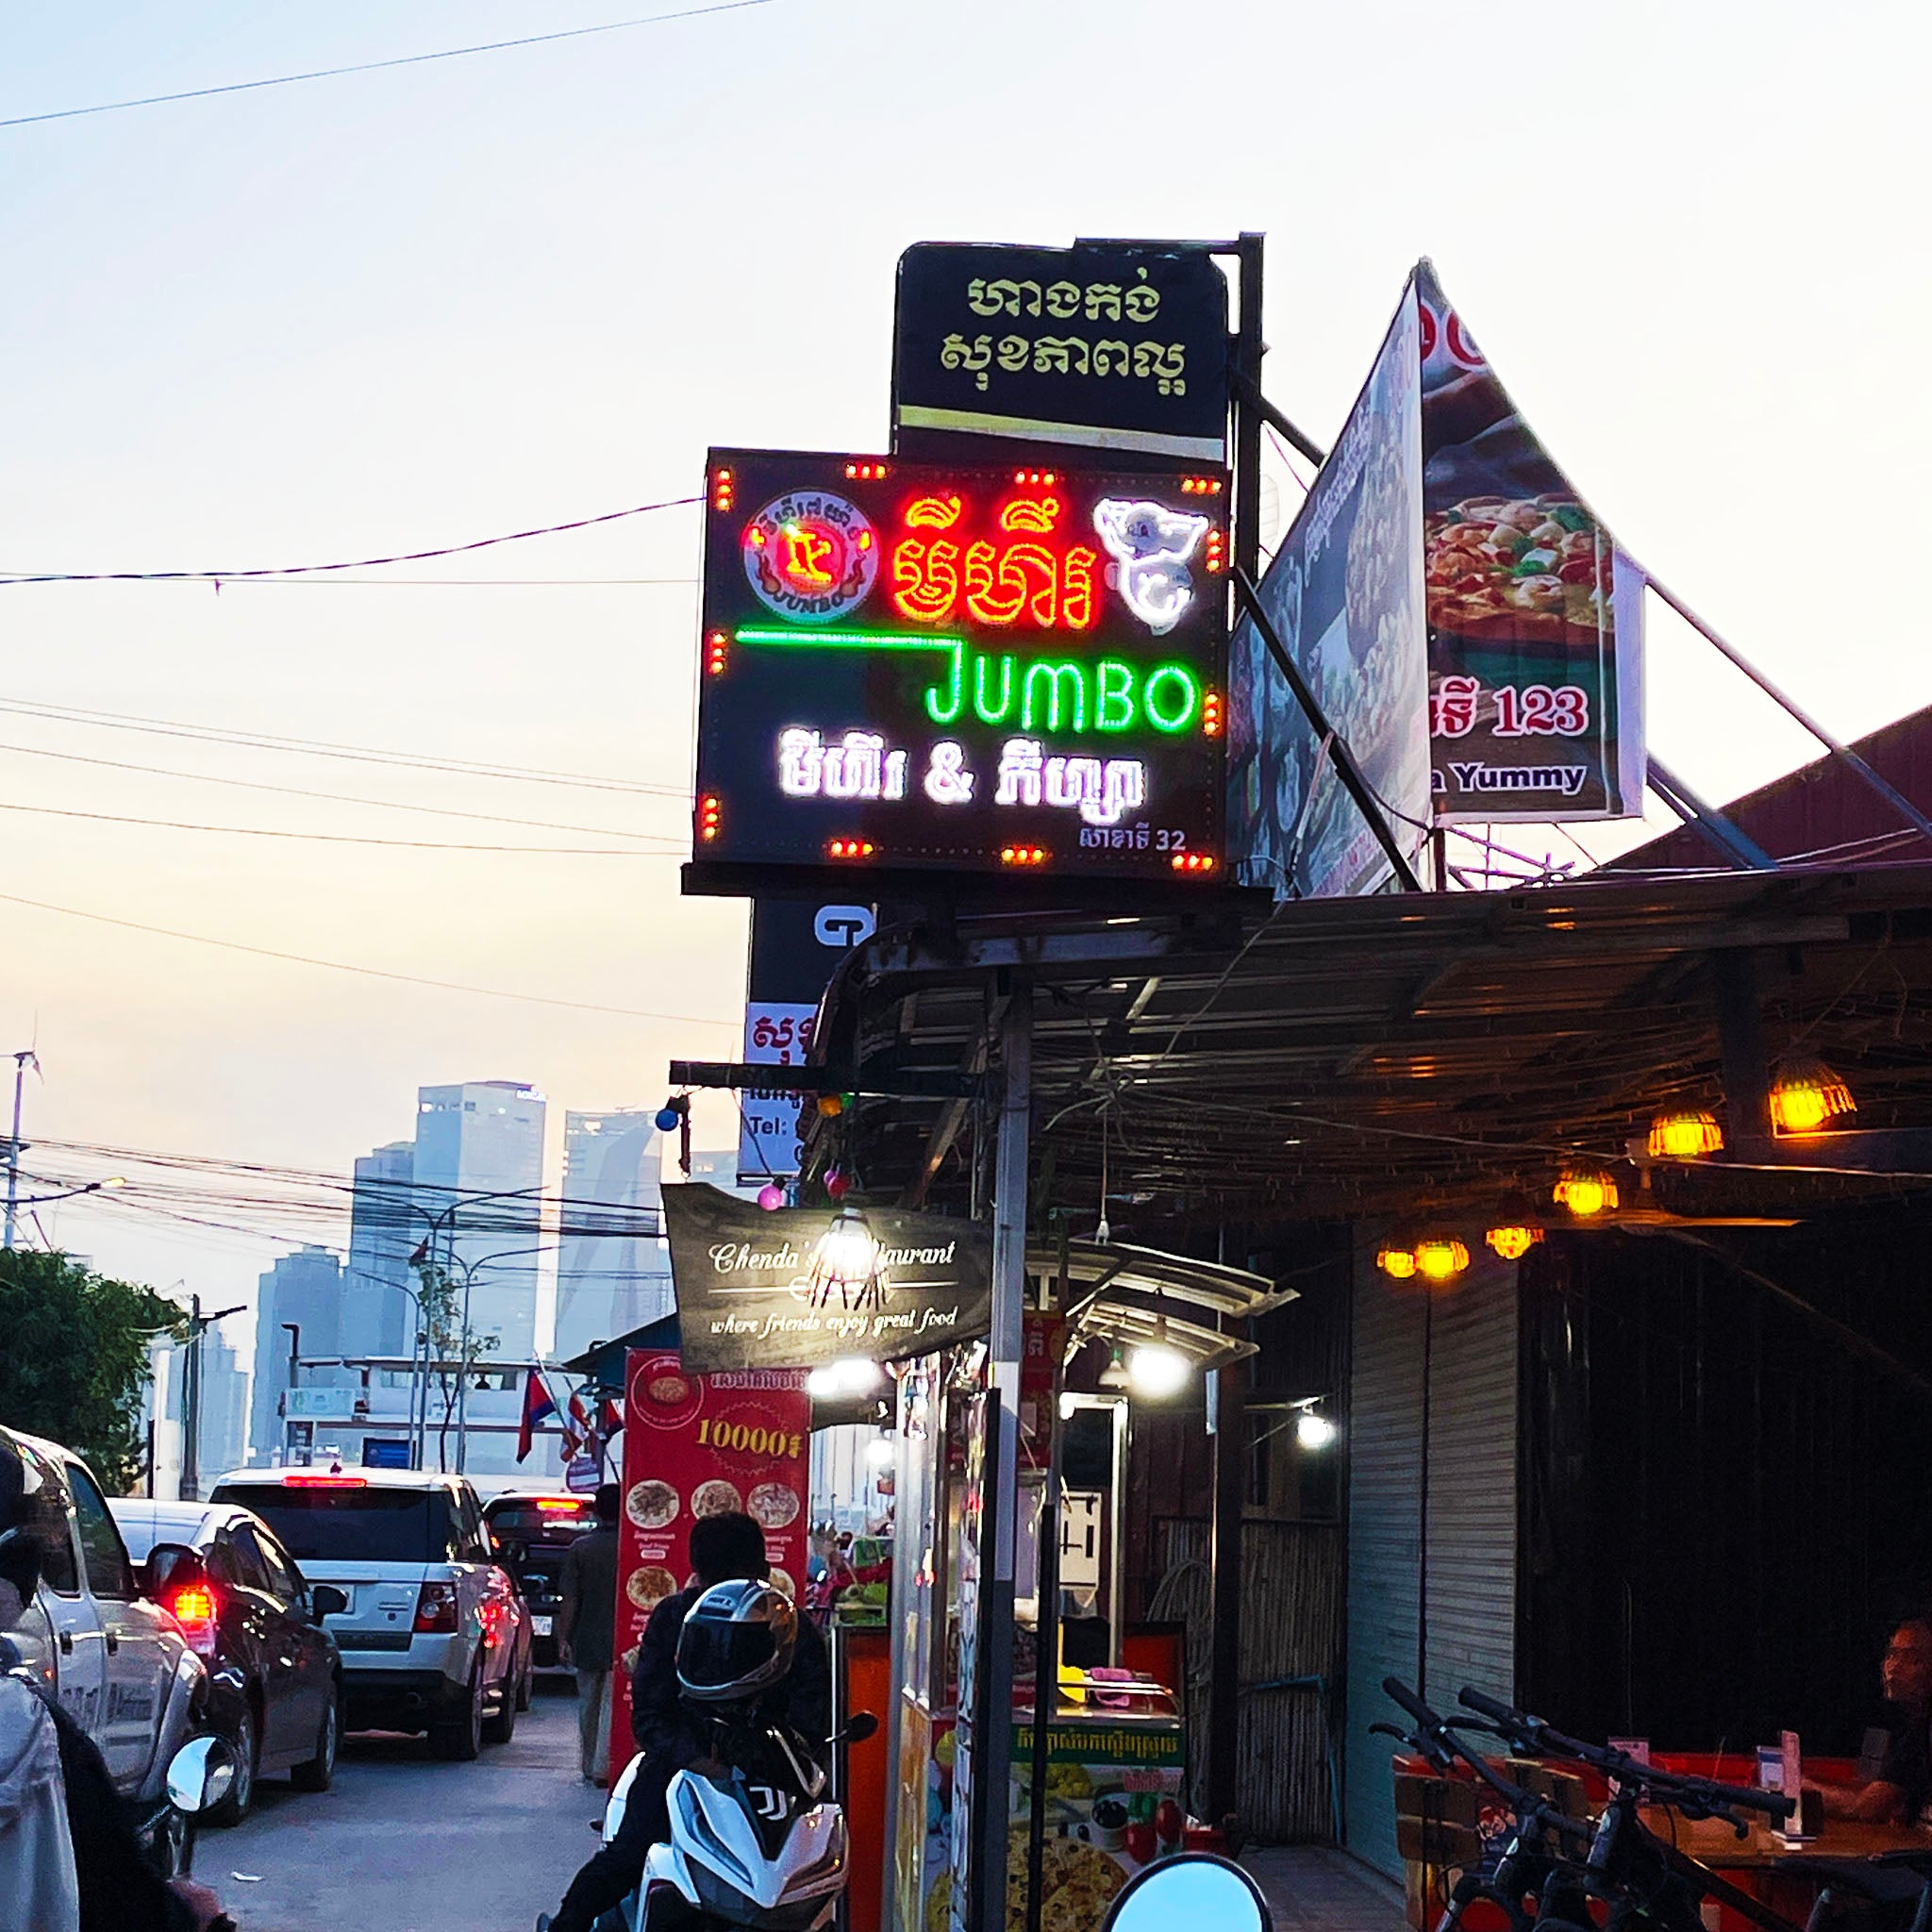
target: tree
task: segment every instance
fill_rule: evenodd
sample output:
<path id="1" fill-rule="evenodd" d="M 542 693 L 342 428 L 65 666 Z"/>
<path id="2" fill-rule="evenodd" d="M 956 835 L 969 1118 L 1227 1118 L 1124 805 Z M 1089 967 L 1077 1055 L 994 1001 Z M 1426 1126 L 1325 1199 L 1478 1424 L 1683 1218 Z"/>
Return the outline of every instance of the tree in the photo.
<path id="1" fill-rule="evenodd" d="M 144 1459 L 138 1421 L 141 1398 L 151 1375 L 147 1343 L 158 1331 L 185 1337 L 188 1318 L 179 1307 L 147 1288 L 104 1276 L 65 1255 L 13 1249 L 0 1254 L 0 1424 L 58 1441 L 85 1457 L 111 1494 L 131 1490 Z"/>

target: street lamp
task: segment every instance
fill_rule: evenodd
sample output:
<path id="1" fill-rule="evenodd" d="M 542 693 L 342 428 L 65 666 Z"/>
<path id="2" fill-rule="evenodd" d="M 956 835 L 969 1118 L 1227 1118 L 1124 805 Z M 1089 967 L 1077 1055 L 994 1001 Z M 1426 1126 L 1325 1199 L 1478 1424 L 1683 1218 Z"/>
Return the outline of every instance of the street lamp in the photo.
<path id="1" fill-rule="evenodd" d="M 540 1243 L 535 1246 L 468 1258 L 451 1255 L 450 1265 L 462 1270 L 463 1292 L 457 1395 L 458 1474 L 465 1473 L 467 1455 L 467 1397 L 470 1391 L 471 1342 L 470 1306 L 475 1274 L 495 1262 L 548 1252 L 551 1243 Z"/>

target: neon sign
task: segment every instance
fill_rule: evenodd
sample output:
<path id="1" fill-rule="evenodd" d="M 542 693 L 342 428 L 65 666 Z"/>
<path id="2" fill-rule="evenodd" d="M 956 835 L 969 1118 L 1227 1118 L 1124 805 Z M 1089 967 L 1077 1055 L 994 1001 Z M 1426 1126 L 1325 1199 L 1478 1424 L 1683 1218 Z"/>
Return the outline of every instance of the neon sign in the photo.
<path id="1" fill-rule="evenodd" d="M 708 479 L 697 785 L 706 806 L 691 889 L 731 891 L 741 867 L 861 865 L 903 870 L 1085 874 L 1191 886 L 1220 874 L 1227 539 L 1224 474 L 1157 475 L 1041 469 L 941 467 L 863 457 L 714 452 Z"/>

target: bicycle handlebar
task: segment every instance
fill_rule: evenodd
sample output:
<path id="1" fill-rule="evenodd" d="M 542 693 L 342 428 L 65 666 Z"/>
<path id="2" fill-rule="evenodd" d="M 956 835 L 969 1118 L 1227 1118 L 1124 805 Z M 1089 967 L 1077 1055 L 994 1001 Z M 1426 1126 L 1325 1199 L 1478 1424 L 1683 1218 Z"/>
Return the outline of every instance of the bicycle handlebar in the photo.
<path id="1" fill-rule="evenodd" d="M 1641 1785 L 1682 1808 L 1708 1813 L 1748 1808 L 1778 1820 L 1787 1820 L 1795 1807 L 1791 1797 L 1756 1788 L 1738 1787 L 1699 1776 L 1658 1770 L 1619 1751 L 1584 1742 L 1555 1730 L 1542 1720 L 1519 1711 L 1465 1685 L 1458 1693 L 1460 1703 L 1496 1724 L 1503 1734 L 1531 1748 L 1546 1748 L 1595 1767 L 1626 1785 Z"/>

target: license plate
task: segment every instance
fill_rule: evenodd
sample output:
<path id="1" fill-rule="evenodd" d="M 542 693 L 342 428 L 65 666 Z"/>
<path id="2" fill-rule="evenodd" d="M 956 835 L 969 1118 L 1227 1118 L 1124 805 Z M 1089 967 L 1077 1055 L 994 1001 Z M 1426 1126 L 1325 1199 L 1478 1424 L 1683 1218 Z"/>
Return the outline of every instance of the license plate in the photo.
<path id="1" fill-rule="evenodd" d="M 553 1631 L 553 1618 L 547 1615 L 534 1615 L 532 1619 L 534 1635 L 541 1637 L 550 1637 Z"/>

